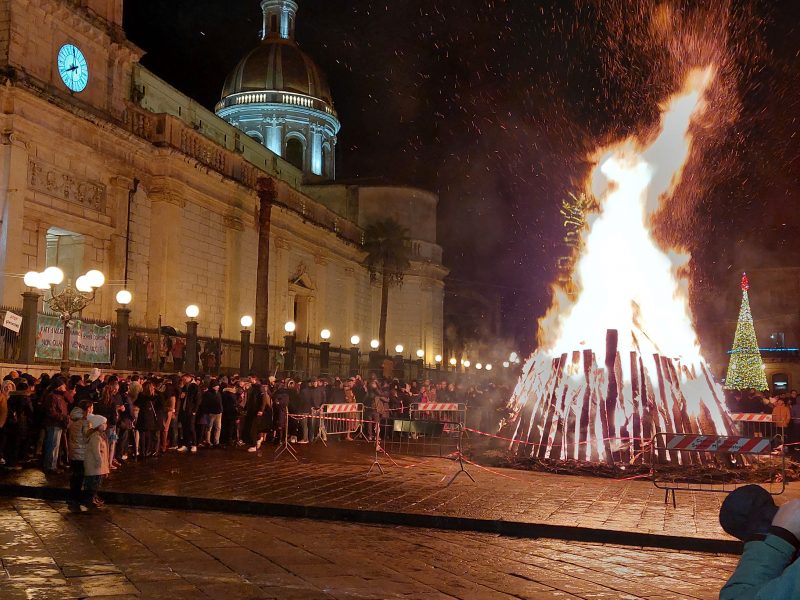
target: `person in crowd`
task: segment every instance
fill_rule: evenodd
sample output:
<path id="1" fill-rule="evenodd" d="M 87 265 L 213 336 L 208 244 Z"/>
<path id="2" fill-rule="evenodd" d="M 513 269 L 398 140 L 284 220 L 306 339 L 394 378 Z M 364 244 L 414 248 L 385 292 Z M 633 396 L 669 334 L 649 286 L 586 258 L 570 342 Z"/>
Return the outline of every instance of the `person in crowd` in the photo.
<path id="1" fill-rule="evenodd" d="M 281 444 L 288 433 L 286 429 L 289 405 L 292 395 L 290 391 L 294 385 L 294 381 L 290 379 L 285 383 L 279 383 L 275 392 L 272 398 L 273 426 L 273 430 L 275 434 L 275 440 Z"/>
<path id="2" fill-rule="evenodd" d="M 311 416 L 313 408 L 313 391 L 315 384 L 315 380 L 309 379 L 302 382 L 299 392 L 293 406 L 290 399 L 290 411 L 292 415 L 303 415 L 293 417 L 294 421 L 298 424 L 300 428 L 299 443 L 305 444 L 311 441 L 309 438 Z"/>
<path id="3" fill-rule="evenodd" d="M 187 374 L 181 378 L 182 385 L 179 392 L 179 407 L 178 411 L 181 424 L 181 445 L 178 449 L 179 453 L 189 451 L 193 453 L 197 451 L 196 423 L 197 415 L 200 405 L 200 388 L 194 376 Z"/>
<path id="4" fill-rule="evenodd" d="M 211 379 L 207 388 L 203 391 L 200 411 L 206 421 L 206 426 L 204 438 L 204 442 L 206 446 L 215 447 L 219 446 L 220 440 L 222 416 L 223 411 L 222 398 L 220 394 L 220 382 L 216 379 Z"/>
<path id="5" fill-rule="evenodd" d="M 87 441 L 84 453 L 84 488 L 93 506 L 99 508 L 104 505 L 104 501 L 97 495 L 103 478 L 109 474 L 109 450 L 106 436 L 107 428 L 107 421 L 105 417 L 90 412 L 86 418 L 89 425 L 86 434 Z"/>
<path id="6" fill-rule="evenodd" d="M 124 409 L 121 399 L 118 398 L 119 386 L 118 378 L 112 375 L 106 382 L 100 393 L 100 398 L 95 404 L 92 414 L 100 415 L 106 418 L 106 429 L 105 434 L 108 445 L 109 463 L 109 468 L 112 470 L 117 469 L 118 463 L 114 463 L 115 449 L 118 438 L 117 433 L 117 426 L 119 415 Z"/>
<path id="7" fill-rule="evenodd" d="M 20 462 L 27 458 L 27 442 L 30 429 L 29 425 L 33 419 L 33 407 L 31 400 L 33 389 L 25 379 L 20 379 L 15 391 L 11 392 L 8 399 L 8 408 L 5 426 L 5 435 L 6 439 L 5 450 L 5 459 L 7 468 L 16 470 L 21 468 Z"/>
<path id="8" fill-rule="evenodd" d="M 251 377 L 250 388 L 247 395 L 246 412 L 247 417 L 245 421 L 247 427 L 243 430 L 248 433 L 249 452 L 258 452 L 261 446 L 273 429 L 273 418 L 274 414 L 273 401 L 268 386 L 261 384 L 257 377 Z"/>
<path id="9" fill-rule="evenodd" d="M 238 384 L 232 377 L 221 391 L 222 401 L 221 444 L 227 446 L 235 445 L 238 440 L 238 429 L 237 425 L 239 406 L 239 399 L 241 395 L 241 389 Z"/>
<path id="10" fill-rule="evenodd" d="M 159 399 L 154 380 L 148 380 L 144 383 L 142 391 L 137 397 L 136 404 L 139 409 L 138 416 L 136 420 L 136 428 L 139 433 L 140 441 L 140 449 L 139 456 L 145 458 L 157 455 L 156 439 L 159 428 L 159 422 L 158 411 Z"/>
<path id="11" fill-rule="evenodd" d="M 6 465 L 6 460 L 5 451 L 7 436 L 8 407 L 10 395 L 17 390 L 14 380 L 4 380 L 0 386 L 0 465 Z"/>
<path id="12" fill-rule="evenodd" d="M 779 430 L 784 432 L 784 436 L 792 421 L 791 412 L 789 405 L 789 401 L 787 398 L 777 397 L 772 410 L 772 422 Z"/>
<path id="13" fill-rule="evenodd" d="M 45 472 L 54 473 L 61 472 L 59 468 L 59 456 L 63 433 L 69 423 L 69 413 L 68 404 L 65 396 L 66 388 L 66 380 L 62 377 L 56 377 L 51 382 L 43 403 L 43 410 L 44 416 L 43 423 L 46 434 L 44 447 L 43 462 Z"/>
<path id="14" fill-rule="evenodd" d="M 80 512 L 87 509 L 91 501 L 84 496 L 84 481 L 85 473 L 84 462 L 90 424 L 88 420 L 89 415 L 93 413 L 94 405 L 90 399 L 83 399 L 70 411 L 70 423 L 68 428 L 70 479 L 70 488 L 68 506 L 73 512 Z"/>
<path id="15" fill-rule="evenodd" d="M 173 375 L 165 383 L 162 395 L 162 400 L 159 417 L 160 419 L 160 449 L 162 453 L 166 453 L 171 447 L 171 426 L 176 413 L 177 402 L 179 393 L 179 383 L 180 379 L 177 375 Z"/>

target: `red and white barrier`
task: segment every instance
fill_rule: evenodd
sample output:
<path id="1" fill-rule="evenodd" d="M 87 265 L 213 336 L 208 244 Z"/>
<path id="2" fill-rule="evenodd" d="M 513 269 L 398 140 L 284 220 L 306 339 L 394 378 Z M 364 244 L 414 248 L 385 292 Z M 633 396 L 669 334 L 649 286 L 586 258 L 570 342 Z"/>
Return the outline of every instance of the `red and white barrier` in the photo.
<path id="1" fill-rule="evenodd" d="M 772 422 L 772 414 L 752 413 L 731 413 L 731 418 L 733 421 L 748 422 Z"/>
<path id="2" fill-rule="evenodd" d="M 770 439 L 759 437 L 717 436 L 708 436 L 689 434 L 674 434 L 666 433 L 666 450 L 731 453 L 744 454 L 761 454 L 771 452 L 772 448 Z"/>

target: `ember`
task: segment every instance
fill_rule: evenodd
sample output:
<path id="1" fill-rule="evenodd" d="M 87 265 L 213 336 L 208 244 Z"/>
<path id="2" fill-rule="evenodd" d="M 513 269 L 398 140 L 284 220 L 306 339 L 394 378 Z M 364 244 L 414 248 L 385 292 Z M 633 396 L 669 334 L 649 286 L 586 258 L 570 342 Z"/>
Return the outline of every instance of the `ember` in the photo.
<path id="1" fill-rule="evenodd" d="M 714 78 L 713 66 L 690 72 L 683 90 L 662 106 L 660 130 L 647 141 L 631 137 L 598 153 L 586 188 L 598 201 L 599 211 L 588 218 L 569 291 L 557 290 L 552 307 L 540 323 L 540 349 L 528 359 L 512 397 L 514 438 L 511 448 L 541 459 L 572 459 L 609 462 L 632 461 L 641 456 L 644 443 L 660 431 L 723 434 L 731 433 L 732 425 L 722 403 L 722 389 L 714 381 L 702 357 L 688 307 L 687 254 L 663 250 L 654 240 L 649 229 L 650 217 L 677 186 L 693 145 L 689 127 L 705 110 L 704 95 Z M 678 454 L 659 456 L 660 461 L 678 462 Z"/>

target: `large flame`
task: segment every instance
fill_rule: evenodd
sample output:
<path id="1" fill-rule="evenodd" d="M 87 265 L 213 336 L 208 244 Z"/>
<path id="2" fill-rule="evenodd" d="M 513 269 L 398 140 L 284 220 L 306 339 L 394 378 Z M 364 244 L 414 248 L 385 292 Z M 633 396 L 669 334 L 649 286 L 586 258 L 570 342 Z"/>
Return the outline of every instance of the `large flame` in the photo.
<path id="1" fill-rule="evenodd" d="M 661 124 L 656 136 L 645 142 L 633 137 L 598 152 L 586 188 L 598 201 L 600 209 L 588 223 L 573 277 L 577 295 L 574 300 L 558 289 L 552 306 L 540 323 L 540 348 L 527 362 L 511 400 L 517 411 L 517 440 L 531 441 L 539 457 L 617 459 L 621 437 L 638 440 L 630 448 L 641 448 L 638 442 L 660 431 L 691 431 L 697 433 L 723 433 L 728 429 L 719 387 L 713 382 L 703 361 L 688 305 L 688 283 L 684 274 L 689 254 L 661 250 L 649 230 L 650 217 L 678 185 L 692 146 L 691 123 L 705 111 L 704 93 L 715 77 L 713 67 L 691 71 L 683 90 L 662 106 Z"/>

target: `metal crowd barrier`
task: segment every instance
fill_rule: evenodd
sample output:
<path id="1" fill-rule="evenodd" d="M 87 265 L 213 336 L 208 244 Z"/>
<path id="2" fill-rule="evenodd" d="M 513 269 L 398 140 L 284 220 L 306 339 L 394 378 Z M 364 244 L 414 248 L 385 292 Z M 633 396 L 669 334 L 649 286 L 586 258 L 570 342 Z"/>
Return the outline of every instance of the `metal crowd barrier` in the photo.
<path id="1" fill-rule="evenodd" d="M 319 436 L 324 440 L 327 436 L 338 435 L 349 435 L 362 433 L 364 408 L 362 403 L 345 403 L 341 404 L 325 404 L 320 407 L 320 432 Z"/>
<path id="2" fill-rule="evenodd" d="M 753 413 L 731 413 L 731 419 L 738 424 L 739 433 L 743 436 L 770 438 L 779 435 L 785 439 L 785 428 L 777 427 L 773 421 L 771 414 Z"/>
<path id="3" fill-rule="evenodd" d="M 710 436 L 694 434 L 683 434 L 662 432 L 653 437 L 651 447 L 651 479 L 656 488 L 665 490 L 665 504 L 672 495 L 673 508 L 676 506 L 675 491 L 688 491 L 728 493 L 741 486 L 754 483 L 762 485 L 772 495 L 782 494 L 785 490 L 785 457 L 782 438 L 779 434 L 771 438 L 759 436 Z M 746 464 L 756 464 L 767 465 L 765 480 L 760 482 L 735 476 L 738 468 L 746 469 Z M 668 463 L 659 463 L 656 459 L 658 453 L 665 453 L 674 458 Z"/>
<path id="4" fill-rule="evenodd" d="M 447 456 L 457 452 L 466 420 L 466 405 L 457 403 L 411 403 L 408 418 L 391 418 L 382 423 L 384 446 L 396 453 L 423 456 Z"/>

